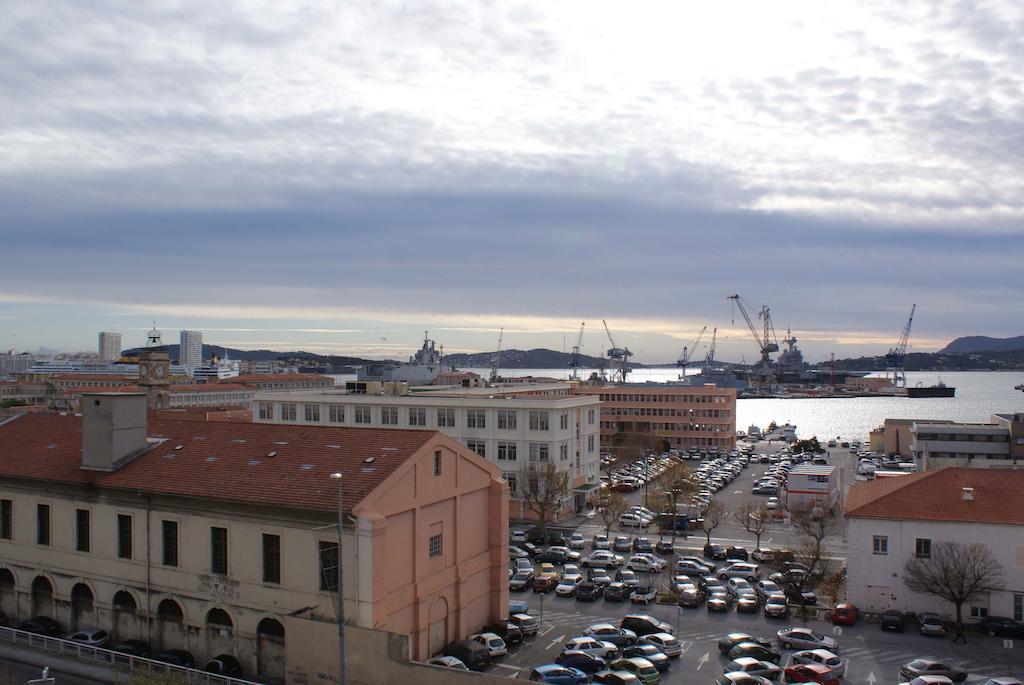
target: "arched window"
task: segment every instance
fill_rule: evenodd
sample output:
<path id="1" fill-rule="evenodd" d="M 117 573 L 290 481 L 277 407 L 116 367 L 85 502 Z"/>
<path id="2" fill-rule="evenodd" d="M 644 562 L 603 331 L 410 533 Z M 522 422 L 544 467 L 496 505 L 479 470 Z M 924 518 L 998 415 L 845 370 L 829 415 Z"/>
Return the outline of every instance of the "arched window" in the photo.
<path id="1" fill-rule="evenodd" d="M 233 628 L 233 622 L 229 615 L 221 609 L 215 608 L 209 611 L 206 618 L 207 623 L 211 625 L 230 629 Z"/>
<path id="2" fill-rule="evenodd" d="M 52 595 L 53 591 L 52 585 L 48 579 L 42 576 L 38 576 L 33 580 L 32 587 L 32 593 L 39 595 Z"/>
<path id="3" fill-rule="evenodd" d="M 159 620 L 169 621 L 179 623 L 183 622 L 183 612 L 179 604 L 175 601 L 171 599 L 164 599 L 158 604 L 157 611 L 157 616 Z"/>
<path id="4" fill-rule="evenodd" d="M 131 593 L 122 590 L 115 593 L 112 603 L 115 611 L 133 612 L 137 611 L 137 605 L 135 600 Z"/>
<path id="5" fill-rule="evenodd" d="M 257 629 L 258 635 L 284 639 L 285 635 L 285 631 L 283 626 L 278 620 L 271 618 L 264 618 L 259 623 Z"/>

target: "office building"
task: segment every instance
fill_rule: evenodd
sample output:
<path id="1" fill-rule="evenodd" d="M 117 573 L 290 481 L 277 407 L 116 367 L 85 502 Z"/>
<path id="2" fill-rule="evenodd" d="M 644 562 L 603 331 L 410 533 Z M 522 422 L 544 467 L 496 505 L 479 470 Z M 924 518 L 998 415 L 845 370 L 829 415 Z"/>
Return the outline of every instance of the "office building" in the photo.
<path id="1" fill-rule="evenodd" d="M 112 332 L 99 332 L 98 352 L 100 360 L 105 362 L 115 361 L 119 358 L 122 350 L 122 337 L 120 333 Z"/>
<path id="2" fill-rule="evenodd" d="M 179 357 L 179 364 L 186 367 L 191 368 L 201 367 L 203 364 L 203 348 L 202 331 L 182 330 L 180 334 Z"/>

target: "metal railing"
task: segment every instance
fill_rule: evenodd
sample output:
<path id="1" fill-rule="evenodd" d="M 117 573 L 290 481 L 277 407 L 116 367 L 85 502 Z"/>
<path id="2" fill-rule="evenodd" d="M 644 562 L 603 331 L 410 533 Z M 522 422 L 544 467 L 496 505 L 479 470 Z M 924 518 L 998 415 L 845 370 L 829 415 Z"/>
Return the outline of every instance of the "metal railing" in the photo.
<path id="1" fill-rule="evenodd" d="M 142 657 L 135 656 L 99 647 L 94 647 L 73 641 L 40 635 L 7 627 L 0 627 L 0 644 L 10 644 L 21 647 L 26 647 L 67 658 L 74 658 L 84 662 L 105 666 L 119 671 L 154 673 L 175 675 L 191 685 L 259 685 L 255 682 L 211 673 L 197 669 L 178 666 Z"/>

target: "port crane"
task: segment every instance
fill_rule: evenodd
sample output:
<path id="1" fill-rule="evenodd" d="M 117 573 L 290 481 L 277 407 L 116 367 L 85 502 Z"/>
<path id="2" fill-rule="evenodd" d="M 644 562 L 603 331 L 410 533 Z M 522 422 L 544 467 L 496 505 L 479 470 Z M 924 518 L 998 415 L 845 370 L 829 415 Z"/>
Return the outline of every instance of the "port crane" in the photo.
<path id="1" fill-rule="evenodd" d="M 629 371 L 628 358 L 634 355 L 628 348 L 619 347 L 614 340 L 605 320 L 601 319 L 603 324 L 608 338 L 612 346 L 606 353 L 609 360 L 617 362 L 619 366 L 618 373 L 620 383 L 625 383 Z"/>
<path id="2" fill-rule="evenodd" d="M 772 385 L 774 381 L 770 354 L 780 350 L 770 314 L 770 309 L 767 305 L 763 305 L 758 315 L 762 322 L 763 331 L 759 332 L 745 306 L 743 301 L 738 294 L 727 296 L 740 311 L 757 343 L 762 357 L 756 366 L 759 383 L 763 385 Z"/>
<path id="3" fill-rule="evenodd" d="M 690 364 L 692 354 L 697 348 L 706 330 L 707 326 L 705 325 L 697 336 L 691 346 L 684 346 L 681 355 L 677 361 L 677 365 L 681 370 L 679 377 L 681 381 L 685 376 L 685 369 Z"/>
<path id="4" fill-rule="evenodd" d="M 570 359 L 570 366 L 572 369 L 570 380 L 578 381 L 580 380 L 578 372 L 580 365 L 580 351 L 582 346 L 585 322 L 581 322 L 578 338 L 576 344 L 573 346 Z"/>
<path id="5" fill-rule="evenodd" d="M 704 359 L 704 364 L 705 368 L 709 368 L 713 367 L 716 348 L 717 334 L 717 327 L 714 327 L 710 345 Z"/>
<path id="6" fill-rule="evenodd" d="M 909 317 L 899 339 L 894 347 L 885 355 L 886 369 L 886 377 L 889 378 L 892 371 L 891 379 L 894 387 L 906 387 L 905 360 L 909 343 L 909 337 L 916 306 L 916 302 L 912 307 Z"/>
<path id="7" fill-rule="evenodd" d="M 500 330 L 497 348 L 495 354 L 491 359 L 490 381 L 493 383 L 497 380 L 500 361 L 501 348 L 503 339 L 503 327 Z"/>

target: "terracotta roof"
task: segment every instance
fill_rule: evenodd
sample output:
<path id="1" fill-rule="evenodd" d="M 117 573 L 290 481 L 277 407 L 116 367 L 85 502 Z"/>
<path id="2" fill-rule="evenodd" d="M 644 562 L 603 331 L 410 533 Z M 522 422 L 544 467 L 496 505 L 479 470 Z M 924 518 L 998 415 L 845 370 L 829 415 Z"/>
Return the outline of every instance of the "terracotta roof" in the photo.
<path id="1" fill-rule="evenodd" d="M 50 380 L 71 380 L 82 381 L 86 380 L 107 381 L 118 381 L 131 382 L 138 379 L 138 374 L 134 372 L 126 374 L 97 374 L 79 373 L 57 374 L 50 376 Z"/>
<path id="2" fill-rule="evenodd" d="M 81 471 L 81 417 L 50 414 L 25 414 L 0 425 L 0 477 L 24 478 L 178 496 L 325 511 L 337 509 L 337 487 L 329 474 L 343 471 L 345 510 L 351 509 L 405 461 L 435 436 L 436 431 L 396 430 L 152 419 L 149 424 L 148 436 L 165 440 L 113 473 Z"/>
<path id="3" fill-rule="evenodd" d="M 848 491 L 844 508 L 846 516 L 851 517 L 1024 525 L 1024 504 L 1019 496 L 1024 489 L 1024 470 L 947 467 L 902 476 L 855 484 Z M 964 500 L 962 492 L 964 487 L 973 488 L 973 500 Z"/>
<path id="4" fill-rule="evenodd" d="M 151 417 L 173 420 L 192 421 L 222 421 L 252 423 L 252 411 L 246 407 L 229 406 L 227 407 L 184 407 L 172 409 L 157 410 L 151 413 Z"/>
<path id="5" fill-rule="evenodd" d="M 66 395 L 99 393 L 138 393 L 143 391 L 136 385 L 122 385 L 111 387 L 79 387 L 67 388 L 62 390 Z"/>
<path id="6" fill-rule="evenodd" d="M 207 383 L 196 385 L 173 385 L 169 386 L 169 391 L 177 393 L 198 392 L 235 391 L 253 391 L 253 388 L 242 384 L 224 383 Z"/>
<path id="7" fill-rule="evenodd" d="M 327 381 L 334 385 L 334 378 L 327 376 L 318 374 L 296 373 L 284 373 L 280 374 L 245 374 L 230 378 L 232 381 L 238 383 L 252 383 L 296 381 L 303 381 L 307 382 L 316 381 Z"/>

